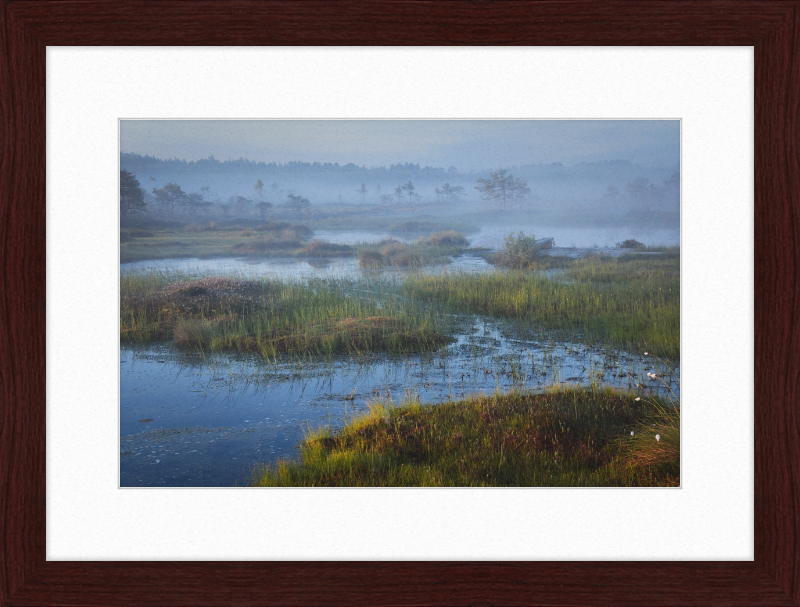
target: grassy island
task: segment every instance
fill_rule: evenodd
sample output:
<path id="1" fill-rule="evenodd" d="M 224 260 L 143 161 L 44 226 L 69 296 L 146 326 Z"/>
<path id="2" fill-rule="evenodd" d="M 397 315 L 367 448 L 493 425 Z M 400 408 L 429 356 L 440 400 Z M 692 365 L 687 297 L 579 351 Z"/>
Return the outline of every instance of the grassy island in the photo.
<path id="1" fill-rule="evenodd" d="M 334 432 L 324 427 L 311 433 L 300 445 L 301 459 L 257 468 L 252 483 L 257 486 L 516 486 L 544 487 L 571 486 L 680 486 L 679 465 L 680 419 L 678 403 L 652 398 L 638 400 L 636 394 L 608 389 L 560 388 L 537 394 L 524 392 L 475 397 L 431 406 L 413 402 L 399 406 L 378 402 L 371 407 L 371 413 Z"/>
<path id="2" fill-rule="evenodd" d="M 221 351 L 256 352 L 268 358 L 281 354 L 300 354 L 304 355 L 379 352 L 406 352 L 435 349 L 451 341 L 439 328 L 434 317 L 421 311 L 397 309 L 393 306 L 350 296 L 347 283 L 320 280 L 307 284 L 289 283 L 268 279 L 249 279 L 219 276 L 201 277 L 163 272 L 150 271 L 122 274 L 121 279 L 121 341 L 128 342 L 170 341 L 179 346 L 200 351 Z"/>

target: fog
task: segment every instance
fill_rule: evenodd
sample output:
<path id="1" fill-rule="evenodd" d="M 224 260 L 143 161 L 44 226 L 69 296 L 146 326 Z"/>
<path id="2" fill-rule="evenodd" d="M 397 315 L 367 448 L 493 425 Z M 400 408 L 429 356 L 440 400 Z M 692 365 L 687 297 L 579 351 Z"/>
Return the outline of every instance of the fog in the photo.
<path id="1" fill-rule="evenodd" d="M 492 234 L 523 230 L 542 236 L 558 236 L 557 244 L 583 246 L 611 244 L 628 237 L 650 244 L 678 244 L 680 207 L 679 121 L 122 121 L 120 168 L 132 174 L 144 191 L 145 206 L 135 215 L 188 222 L 215 218 L 259 220 L 258 203 L 269 203 L 272 217 L 320 222 L 342 213 L 359 217 L 350 228 L 357 229 L 368 219 L 383 216 L 396 222 L 424 217 L 452 221 L 453 227 L 473 236 L 474 244 L 498 240 Z M 194 194 L 193 202 L 166 208 L 156 192 L 168 184 L 178 184 L 183 194 Z M 499 197 L 477 189 L 502 171 L 517 188 L 507 196 Z M 306 199 L 305 214 L 290 204 L 292 200 Z"/>

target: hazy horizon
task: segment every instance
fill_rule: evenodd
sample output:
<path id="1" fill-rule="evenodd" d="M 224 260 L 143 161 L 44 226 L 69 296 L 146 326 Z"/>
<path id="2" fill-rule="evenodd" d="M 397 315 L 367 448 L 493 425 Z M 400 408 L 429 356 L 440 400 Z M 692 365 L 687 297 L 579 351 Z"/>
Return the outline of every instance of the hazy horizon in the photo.
<path id="1" fill-rule="evenodd" d="M 680 120 L 120 120 L 120 151 L 165 159 L 200 160 L 213 155 L 218 160 L 246 159 L 251 161 L 272 163 L 307 162 L 354 164 L 371 168 L 403 163 L 446 168 L 454 167 L 464 172 L 494 169 L 500 166 L 515 166 L 557 163 L 572 164 L 618 160 L 627 160 L 648 168 L 670 169 L 680 164 Z"/>

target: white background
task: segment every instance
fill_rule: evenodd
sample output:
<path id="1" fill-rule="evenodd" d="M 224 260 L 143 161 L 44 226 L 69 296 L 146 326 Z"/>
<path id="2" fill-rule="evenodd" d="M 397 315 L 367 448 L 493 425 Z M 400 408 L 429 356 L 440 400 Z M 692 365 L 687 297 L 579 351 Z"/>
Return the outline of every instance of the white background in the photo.
<path id="1" fill-rule="evenodd" d="M 47 48 L 47 558 L 53 560 L 509 559 L 753 560 L 753 53 L 751 48 L 411 48 L 407 49 L 249 48 L 52 48 Z M 136 489 L 118 490 L 118 118 L 208 118 L 682 118 L 682 489 Z"/>

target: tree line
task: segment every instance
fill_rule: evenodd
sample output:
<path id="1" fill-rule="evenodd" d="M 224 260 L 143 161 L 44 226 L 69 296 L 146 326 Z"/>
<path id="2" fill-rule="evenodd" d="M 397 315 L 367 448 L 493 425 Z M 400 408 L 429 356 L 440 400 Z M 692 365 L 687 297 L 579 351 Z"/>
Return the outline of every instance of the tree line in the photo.
<path id="1" fill-rule="evenodd" d="M 152 194 L 148 194 L 139 181 L 131 172 L 123 169 L 120 173 L 120 214 L 122 218 L 148 212 L 148 197 L 152 205 L 163 215 L 175 215 L 176 210 L 192 216 L 209 213 L 215 205 L 226 219 L 234 212 L 240 215 L 247 215 L 252 208 L 256 209 L 263 220 L 266 220 L 273 204 L 265 199 L 265 185 L 259 178 L 253 187 L 259 199 L 255 204 L 252 199 L 239 195 L 230 196 L 227 202 L 210 200 L 210 186 L 202 186 L 199 192 L 185 192 L 178 183 L 170 182 L 161 187 L 152 189 Z M 309 199 L 289 192 L 285 206 L 308 216 L 311 206 Z M 274 192 L 280 191 L 276 182 L 271 185 Z"/>
<path id="2" fill-rule="evenodd" d="M 133 214 L 147 212 L 149 199 L 162 215 L 174 215 L 178 211 L 191 216 L 209 213 L 215 205 L 226 218 L 235 213 L 245 215 L 254 207 L 265 221 L 274 204 L 264 198 L 268 196 L 263 180 L 258 179 L 253 187 L 259 202 L 238 194 L 230 196 L 226 202 L 211 201 L 210 186 L 201 186 L 199 192 L 185 192 L 180 185 L 171 181 L 160 188 L 152 187 L 152 194 L 147 194 L 136 177 L 129 171 L 122 169 L 120 173 L 120 213 L 123 218 Z M 505 168 L 490 173 L 489 179 L 479 178 L 475 187 L 483 199 L 495 204 L 504 210 L 513 202 L 524 202 L 525 196 L 531 192 L 526 181 L 516 178 Z M 393 193 L 382 194 L 378 185 L 377 190 L 380 201 L 386 204 L 407 202 L 414 205 L 420 202 L 422 198 L 412 180 L 396 186 Z M 448 182 L 434 189 L 437 203 L 453 204 L 460 202 L 465 194 L 465 187 L 452 185 Z M 291 192 L 286 195 L 285 207 L 309 216 L 311 207 L 310 199 Z M 365 204 L 368 190 L 363 182 L 356 192 Z M 272 196 L 280 191 L 277 183 L 272 183 Z"/>

